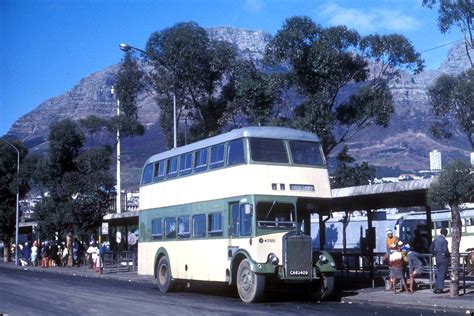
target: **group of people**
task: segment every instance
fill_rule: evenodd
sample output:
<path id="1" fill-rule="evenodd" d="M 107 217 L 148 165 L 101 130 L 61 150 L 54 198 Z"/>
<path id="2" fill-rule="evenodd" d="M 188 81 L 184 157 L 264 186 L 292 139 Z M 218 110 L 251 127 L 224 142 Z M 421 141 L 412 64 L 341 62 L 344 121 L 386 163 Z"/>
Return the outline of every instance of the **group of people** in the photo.
<path id="1" fill-rule="evenodd" d="M 425 264 L 424 259 L 419 255 L 422 253 L 430 253 L 435 257 L 437 270 L 436 274 L 435 285 L 433 292 L 437 294 L 443 293 L 444 283 L 445 277 L 448 270 L 450 255 L 446 238 L 448 232 L 446 228 L 440 229 L 440 235 L 436 236 L 429 247 L 426 238 L 422 237 L 419 230 L 414 231 L 415 235 L 411 243 L 405 243 L 396 237 L 391 230 L 388 230 L 386 239 L 387 251 L 384 258 L 388 261 L 391 288 L 396 294 L 396 284 L 397 280 L 401 280 L 403 289 L 407 292 L 413 293 L 416 288 L 415 277 L 420 275 L 423 271 L 423 268 Z M 471 252 L 467 259 L 468 273 L 474 274 L 473 264 L 474 256 L 474 252 Z M 407 271 L 410 279 L 410 287 L 408 288 L 406 280 L 406 273 Z M 467 249 L 472 251 L 473 249 Z"/>
<path id="2" fill-rule="evenodd" d="M 60 266 L 64 267 L 79 266 L 81 263 L 81 258 L 84 254 L 84 248 L 80 242 L 75 238 L 71 247 L 68 248 L 64 241 L 61 243 L 53 240 L 45 241 L 40 244 L 36 240 L 32 242 L 28 241 L 19 245 L 19 261 L 22 266 L 31 266 L 35 267 L 39 266 L 44 268 Z M 12 245 L 11 253 L 14 254 L 15 250 L 14 245 Z"/>
<path id="3" fill-rule="evenodd" d="M 395 236 L 391 230 L 388 230 L 386 239 L 387 251 L 384 258 L 388 262 L 389 268 L 389 275 L 391 288 L 396 294 L 396 281 L 401 279 L 403 288 L 407 292 L 414 293 L 416 287 L 415 276 L 420 275 L 423 271 L 424 264 L 419 255 L 421 253 L 426 252 L 426 244 L 421 236 L 419 231 L 415 231 L 415 236 L 412 241 L 412 245 L 399 240 L 397 236 Z M 410 279 L 409 289 L 406 280 L 406 275 L 407 271 Z"/>

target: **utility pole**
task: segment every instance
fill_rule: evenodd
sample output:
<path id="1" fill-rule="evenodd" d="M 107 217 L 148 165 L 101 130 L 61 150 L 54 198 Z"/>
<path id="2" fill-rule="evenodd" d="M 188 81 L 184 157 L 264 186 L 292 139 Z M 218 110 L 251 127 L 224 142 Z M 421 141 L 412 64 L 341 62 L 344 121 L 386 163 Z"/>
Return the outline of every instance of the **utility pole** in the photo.
<path id="1" fill-rule="evenodd" d="M 117 213 L 121 213 L 121 172 L 120 165 L 121 167 L 120 158 L 120 151 L 121 153 L 120 144 L 120 130 L 118 126 L 117 131 L 116 138 L 117 142 L 116 167 L 116 193 L 117 191 L 116 200 L 116 205 Z M 120 101 L 118 95 L 116 96 L 117 108 L 117 117 L 121 116 L 120 115 Z M 111 94 L 114 95 L 115 91 L 113 85 L 111 89 Z"/>

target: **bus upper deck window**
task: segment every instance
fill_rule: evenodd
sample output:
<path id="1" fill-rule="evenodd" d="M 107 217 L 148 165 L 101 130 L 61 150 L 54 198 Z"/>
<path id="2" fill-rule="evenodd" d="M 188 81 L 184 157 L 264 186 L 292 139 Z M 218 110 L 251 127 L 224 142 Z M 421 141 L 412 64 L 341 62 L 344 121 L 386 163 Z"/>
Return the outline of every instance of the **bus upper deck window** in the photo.
<path id="1" fill-rule="evenodd" d="M 174 157 L 167 160 L 167 162 L 166 177 L 169 178 L 176 177 L 177 173 L 177 157 Z"/>
<path id="2" fill-rule="evenodd" d="M 164 169 L 165 164 L 164 161 L 160 161 L 155 163 L 153 178 L 153 181 L 159 181 L 164 179 L 164 175 L 165 167 Z"/>
<path id="3" fill-rule="evenodd" d="M 147 164 L 144 169 L 142 179 L 142 184 L 147 184 L 152 182 L 153 170 L 153 164 Z"/>
<path id="4" fill-rule="evenodd" d="M 207 169 L 207 162 L 208 150 L 206 147 L 195 152 L 194 163 L 194 172 L 198 172 L 203 171 Z"/>
<path id="5" fill-rule="evenodd" d="M 302 141 L 291 140 L 289 143 L 290 145 L 290 149 L 293 161 L 296 164 L 318 166 L 323 166 L 324 162 L 320 147 L 320 144 L 316 142 Z"/>
<path id="6" fill-rule="evenodd" d="M 210 162 L 209 166 L 212 170 L 212 168 L 217 168 L 223 166 L 224 162 L 224 144 L 220 144 L 220 145 L 213 146 L 211 147 L 210 158 Z"/>
<path id="7" fill-rule="evenodd" d="M 230 142 L 229 141 L 228 148 L 228 160 L 227 165 L 233 165 L 245 162 L 244 151 L 243 139 L 238 139 Z"/>
<path id="8" fill-rule="evenodd" d="M 283 140 L 276 139 L 254 138 L 250 138 L 250 145 L 251 159 L 258 162 L 281 163 L 289 163 L 287 152 Z"/>
<path id="9" fill-rule="evenodd" d="M 191 173 L 192 163 L 192 153 L 187 153 L 180 156 L 180 163 L 179 174 L 182 175 L 190 174 Z"/>

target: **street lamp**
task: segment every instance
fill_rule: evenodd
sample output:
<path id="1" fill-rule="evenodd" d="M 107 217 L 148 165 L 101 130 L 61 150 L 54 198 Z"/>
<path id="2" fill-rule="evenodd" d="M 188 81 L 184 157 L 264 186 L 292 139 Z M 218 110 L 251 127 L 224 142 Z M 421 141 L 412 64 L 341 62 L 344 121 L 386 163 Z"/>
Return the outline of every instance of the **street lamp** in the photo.
<path id="1" fill-rule="evenodd" d="M 117 137 L 116 135 L 117 143 L 117 154 L 116 165 L 117 163 L 116 172 L 116 187 L 117 185 L 116 192 L 117 192 L 116 199 L 116 203 L 117 213 L 121 213 L 121 183 L 120 156 L 121 149 L 120 148 L 120 130 L 118 126 L 117 131 Z M 120 115 L 120 101 L 118 96 L 118 94 L 116 98 L 117 102 L 117 117 L 121 116 Z M 111 89 L 111 94 L 114 95 L 115 91 L 113 85 Z"/>
<path id="2" fill-rule="evenodd" d="M 177 148 L 177 117 L 176 100 L 176 96 L 174 84 L 174 79 L 173 81 L 173 148 Z M 125 43 L 122 43 L 118 45 L 121 51 L 127 52 L 131 50 L 139 51 L 140 52 L 146 55 L 147 53 L 143 50 L 130 45 Z M 169 69 L 165 66 L 162 63 L 161 65 L 166 72 L 170 73 Z"/>
<path id="3" fill-rule="evenodd" d="M 19 184 L 18 184 L 16 196 L 16 214 L 15 245 L 15 265 L 19 265 Z M 15 150 L 17 154 L 17 174 L 19 180 L 20 164 L 20 153 L 18 149 L 18 148 L 8 141 L 2 138 L 0 138 L 0 139 Z"/>

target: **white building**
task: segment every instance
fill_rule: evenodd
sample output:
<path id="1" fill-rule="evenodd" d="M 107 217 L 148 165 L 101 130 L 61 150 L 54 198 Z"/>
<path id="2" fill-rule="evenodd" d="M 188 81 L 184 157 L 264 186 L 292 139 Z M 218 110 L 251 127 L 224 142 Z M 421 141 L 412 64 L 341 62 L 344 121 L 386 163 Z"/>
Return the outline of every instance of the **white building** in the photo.
<path id="1" fill-rule="evenodd" d="M 430 168 L 431 172 L 437 172 L 441 171 L 442 167 L 442 165 L 441 152 L 437 151 L 438 150 L 434 150 L 430 152 Z"/>

